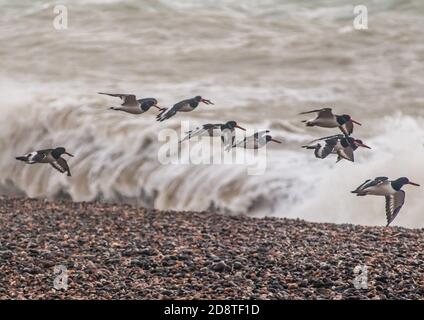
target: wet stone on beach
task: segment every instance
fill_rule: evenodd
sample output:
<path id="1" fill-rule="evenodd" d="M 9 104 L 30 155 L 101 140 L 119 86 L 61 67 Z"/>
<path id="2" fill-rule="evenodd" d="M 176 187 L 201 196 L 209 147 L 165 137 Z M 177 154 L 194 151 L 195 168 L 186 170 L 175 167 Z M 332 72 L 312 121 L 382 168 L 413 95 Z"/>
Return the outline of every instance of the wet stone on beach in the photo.
<path id="1" fill-rule="evenodd" d="M 307 222 L 300 220 L 271 218 L 259 219 L 240 216 L 234 217 L 208 212 L 184 212 L 162 211 L 96 202 L 90 203 L 73 203 L 67 200 L 52 202 L 32 199 L 4 198 L 0 202 L 0 269 L 0 299 L 163 299 L 167 298 L 186 299 L 410 299 L 424 299 L 424 231 L 420 229 L 370 227 Z M 67 273 L 69 287 L 57 290 L 53 287 L 54 269 L 62 265 Z M 365 280 L 357 278 L 360 274 L 354 269 L 366 266 Z"/>

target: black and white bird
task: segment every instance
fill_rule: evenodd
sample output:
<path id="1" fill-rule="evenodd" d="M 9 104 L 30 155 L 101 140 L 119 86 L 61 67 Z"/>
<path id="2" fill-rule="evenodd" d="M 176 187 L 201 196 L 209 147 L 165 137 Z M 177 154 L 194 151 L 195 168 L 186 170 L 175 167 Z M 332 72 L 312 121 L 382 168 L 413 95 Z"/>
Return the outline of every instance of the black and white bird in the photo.
<path id="1" fill-rule="evenodd" d="M 402 177 L 395 180 L 388 180 L 388 177 L 377 177 L 371 181 L 371 179 L 367 180 L 352 192 L 359 196 L 372 195 L 381 196 L 385 196 L 386 200 L 386 209 L 387 227 L 393 221 L 399 212 L 403 205 L 405 201 L 405 192 L 401 188 L 407 184 L 415 186 L 419 186 L 419 184 L 412 182 L 406 177 Z"/>
<path id="2" fill-rule="evenodd" d="M 339 127 L 343 134 L 348 135 L 352 134 L 353 130 L 354 123 L 358 125 L 362 125 L 362 124 L 352 119 L 350 115 L 345 114 L 341 115 L 337 115 L 333 114 L 331 108 L 321 108 L 323 109 L 318 109 L 304 112 L 300 113 L 301 115 L 306 114 L 313 113 L 317 113 L 317 116 L 315 118 L 308 120 L 302 120 L 307 126 L 316 126 L 328 128 L 334 128 Z"/>
<path id="3" fill-rule="evenodd" d="M 132 114 L 141 114 L 147 111 L 152 107 L 154 107 L 162 111 L 165 109 L 158 106 L 158 101 L 154 98 L 147 98 L 137 99 L 135 94 L 115 94 L 99 92 L 99 94 L 112 96 L 115 97 L 119 97 L 122 101 L 121 106 L 117 107 L 111 107 L 110 109 L 119 111 L 123 111 Z"/>
<path id="4" fill-rule="evenodd" d="M 235 128 L 238 128 L 246 132 L 246 129 L 238 125 L 236 121 L 229 121 L 223 124 L 205 124 L 201 126 L 187 132 L 185 133 L 187 134 L 184 138 L 180 140 L 180 143 L 193 137 L 208 136 L 212 137 L 216 136 L 220 136 L 224 145 L 233 144 L 235 137 Z"/>
<path id="5" fill-rule="evenodd" d="M 371 149 L 371 148 L 363 143 L 362 140 L 340 134 L 317 139 L 312 141 L 311 143 L 318 142 L 317 144 L 311 145 L 302 146 L 302 148 L 313 149 L 316 158 L 322 159 L 326 158 L 329 154 L 336 154 L 338 155 L 336 163 L 343 159 L 354 162 L 354 151 L 359 147 Z"/>
<path id="6" fill-rule="evenodd" d="M 239 147 L 237 148 L 254 149 L 258 149 L 263 147 L 268 143 L 271 141 L 274 142 L 281 144 L 282 142 L 275 139 L 272 136 L 268 135 L 269 131 L 269 130 L 263 130 L 265 131 L 256 132 L 256 133 L 241 140 L 232 145 L 228 146 L 226 150 L 228 151 L 232 148 Z"/>
<path id="7" fill-rule="evenodd" d="M 47 149 L 31 152 L 23 156 L 16 157 L 16 159 L 25 162 L 29 164 L 42 163 L 48 163 L 60 172 L 63 173 L 67 172 L 67 176 L 72 176 L 68 165 L 66 161 L 62 156 L 64 154 L 73 157 L 73 155 L 67 152 L 65 148 L 61 147 L 58 147 L 53 149 Z"/>
<path id="8" fill-rule="evenodd" d="M 178 112 L 190 112 L 196 109 L 201 102 L 206 104 L 209 105 L 213 105 L 213 103 L 209 100 L 205 99 L 200 96 L 196 96 L 196 97 L 189 99 L 184 100 L 177 103 L 172 107 L 170 108 L 163 108 L 161 112 L 157 115 L 157 121 L 163 121 L 170 118 L 176 114 Z"/>

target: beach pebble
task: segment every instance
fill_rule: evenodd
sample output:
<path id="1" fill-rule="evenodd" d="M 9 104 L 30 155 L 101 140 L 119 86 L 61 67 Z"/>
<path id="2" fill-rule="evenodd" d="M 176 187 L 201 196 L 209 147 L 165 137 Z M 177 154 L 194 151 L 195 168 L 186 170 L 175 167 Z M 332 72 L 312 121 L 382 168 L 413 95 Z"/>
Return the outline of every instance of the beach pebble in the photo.
<path id="1" fill-rule="evenodd" d="M 424 289 L 421 280 L 424 274 L 424 230 L 416 229 L 355 226 L 346 224 L 314 223 L 296 219 L 234 217 L 208 212 L 183 212 L 164 211 L 98 202 L 73 203 L 67 200 L 51 202 L 32 199 L 17 199 L 4 197 L 0 203 L 0 214 L 2 225 L 0 230 L 1 258 L 0 299 L 160 299 L 167 298 L 192 299 L 424 299 Z M 68 289 L 53 289 L 55 266 L 64 266 L 68 277 Z M 354 284 L 356 274 L 354 270 L 359 266 L 367 266 L 367 288 L 357 289 Z"/>

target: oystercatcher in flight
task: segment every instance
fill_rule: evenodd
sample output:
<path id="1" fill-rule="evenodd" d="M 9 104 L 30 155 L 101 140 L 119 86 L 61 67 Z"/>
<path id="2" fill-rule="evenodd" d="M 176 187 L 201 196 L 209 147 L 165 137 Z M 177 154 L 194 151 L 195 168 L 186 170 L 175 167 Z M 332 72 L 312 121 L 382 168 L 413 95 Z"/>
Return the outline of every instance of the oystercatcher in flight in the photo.
<path id="1" fill-rule="evenodd" d="M 272 141 L 281 144 L 282 142 L 273 138 L 272 136 L 267 134 L 270 130 L 263 130 L 265 131 L 256 132 L 256 133 L 241 140 L 231 146 L 227 146 L 227 150 L 229 150 L 236 147 L 248 149 L 258 149 L 263 147 L 268 143 Z"/>
<path id="2" fill-rule="evenodd" d="M 119 97 L 122 101 L 121 107 L 111 107 L 112 110 L 122 111 L 133 114 L 141 114 L 147 111 L 152 107 L 154 107 L 162 111 L 165 109 L 158 106 L 158 101 L 154 98 L 147 98 L 137 99 L 134 94 L 117 94 L 105 93 L 99 92 L 99 94 L 112 96 L 115 97 Z"/>
<path id="3" fill-rule="evenodd" d="M 412 182 L 406 177 L 402 177 L 395 180 L 388 180 L 388 177 L 377 177 L 371 181 L 371 179 L 367 180 L 352 192 L 360 196 L 370 195 L 385 196 L 386 200 L 386 209 L 387 227 L 393 221 L 399 212 L 403 205 L 405 201 L 405 192 L 401 188 L 407 184 L 415 186 L 419 186 L 419 184 Z"/>
<path id="4" fill-rule="evenodd" d="M 317 116 L 315 118 L 308 120 L 302 120 L 307 126 L 316 126 L 328 128 L 334 128 L 339 127 L 343 134 L 348 135 L 352 134 L 353 130 L 353 123 L 358 125 L 362 125 L 362 124 L 352 119 L 350 115 L 345 114 L 341 115 L 337 115 L 333 114 L 331 108 L 323 108 L 321 109 L 313 110 L 300 113 L 301 115 L 306 114 L 313 113 L 317 113 Z"/>
<path id="5" fill-rule="evenodd" d="M 176 114 L 178 112 L 190 112 L 196 109 L 201 102 L 206 104 L 209 105 L 213 105 L 213 103 L 209 100 L 205 99 L 200 96 L 196 96 L 196 97 L 189 99 L 184 100 L 177 103 L 172 107 L 168 109 L 169 108 L 164 108 L 157 116 L 157 121 L 163 121 L 170 118 Z"/>
<path id="6" fill-rule="evenodd" d="M 220 136 L 224 145 L 233 144 L 235 137 L 235 128 L 238 128 L 246 132 L 246 129 L 238 125 L 236 121 L 229 121 L 224 124 L 205 124 L 201 126 L 187 132 L 185 133 L 187 134 L 184 138 L 180 140 L 180 143 L 193 137 L 200 136 L 209 136 L 211 137 L 216 136 Z"/>
<path id="7" fill-rule="evenodd" d="M 340 134 L 336 135 L 330 136 L 314 140 L 310 143 L 319 142 L 314 145 L 310 145 L 302 146 L 302 148 L 313 149 L 316 158 L 322 159 L 326 158 L 329 154 L 337 154 L 338 156 L 336 163 L 343 159 L 354 162 L 354 152 L 358 147 L 371 148 L 363 143 L 362 140 Z M 320 142 L 317 141 L 323 141 L 323 144 Z"/>
<path id="8" fill-rule="evenodd" d="M 47 149 L 31 152 L 23 156 L 16 157 L 16 159 L 25 162 L 29 164 L 42 163 L 48 163 L 60 172 L 63 173 L 67 172 L 67 176 L 72 176 L 68 165 L 66 161 L 61 155 L 65 154 L 73 157 L 73 155 L 67 152 L 65 148 L 61 147 L 58 147 L 53 149 Z"/>

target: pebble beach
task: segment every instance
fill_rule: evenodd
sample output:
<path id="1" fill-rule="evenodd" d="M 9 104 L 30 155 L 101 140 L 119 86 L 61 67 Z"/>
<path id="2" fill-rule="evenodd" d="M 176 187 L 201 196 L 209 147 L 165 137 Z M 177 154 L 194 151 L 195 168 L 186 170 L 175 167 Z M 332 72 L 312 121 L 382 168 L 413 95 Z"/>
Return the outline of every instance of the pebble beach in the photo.
<path id="1" fill-rule="evenodd" d="M 0 201 L 0 299 L 419 299 L 424 300 L 424 230 L 395 227 L 369 227 L 347 224 L 313 223 L 300 220 L 276 218 L 251 218 L 244 216 L 225 216 L 210 212 L 178 212 L 139 208 L 127 205 L 97 202 L 81 203 L 2 197 Z M 55 268 L 60 265 L 65 266 L 67 274 L 67 289 L 54 288 Z M 355 288 L 356 266 L 367 266 L 366 287 Z"/>

